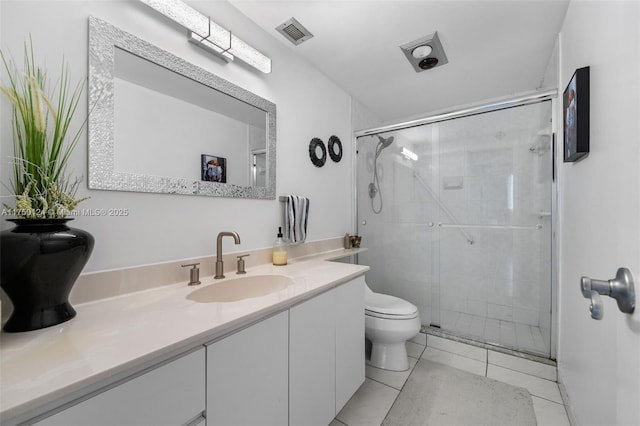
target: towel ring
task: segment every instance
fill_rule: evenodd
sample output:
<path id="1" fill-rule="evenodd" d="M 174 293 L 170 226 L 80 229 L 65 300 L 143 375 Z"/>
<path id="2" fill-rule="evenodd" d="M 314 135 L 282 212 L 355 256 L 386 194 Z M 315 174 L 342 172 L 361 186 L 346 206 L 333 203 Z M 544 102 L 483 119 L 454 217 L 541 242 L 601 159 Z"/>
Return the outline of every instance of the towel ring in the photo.
<path id="1" fill-rule="evenodd" d="M 309 155 L 312 163 L 317 167 L 321 167 L 325 164 L 327 156 L 327 151 L 324 144 L 322 140 L 318 138 L 314 138 L 310 141 L 309 148 Z M 318 149 L 322 150 L 321 151 L 321 156 L 318 155 Z"/>
<path id="2" fill-rule="evenodd" d="M 340 140 L 337 136 L 333 135 L 329 138 L 328 145 L 328 149 L 330 158 L 335 162 L 340 162 L 343 152 L 342 145 Z"/>

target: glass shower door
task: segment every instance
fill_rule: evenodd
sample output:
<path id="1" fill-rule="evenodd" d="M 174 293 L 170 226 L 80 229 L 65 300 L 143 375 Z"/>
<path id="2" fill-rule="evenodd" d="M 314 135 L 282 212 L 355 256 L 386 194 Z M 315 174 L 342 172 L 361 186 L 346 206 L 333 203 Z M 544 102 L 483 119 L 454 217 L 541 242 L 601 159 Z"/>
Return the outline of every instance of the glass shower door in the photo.
<path id="1" fill-rule="evenodd" d="M 437 164 L 433 171 L 440 206 L 433 206 L 438 235 L 439 324 L 441 330 L 467 338 L 545 356 L 550 354 L 551 281 L 551 116 L 550 101 L 438 123 Z"/>
<path id="2" fill-rule="evenodd" d="M 373 291 L 390 294 L 407 300 L 418 307 L 423 326 L 439 328 L 443 332 L 485 343 L 545 356 L 550 354 L 551 289 L 551 101 L 538 103 L 438 122 L 377 134 L 357 137 L 357 230 L 369 250 L 359 256 L 359 263 L 371 266 L 365 278 Z"/>

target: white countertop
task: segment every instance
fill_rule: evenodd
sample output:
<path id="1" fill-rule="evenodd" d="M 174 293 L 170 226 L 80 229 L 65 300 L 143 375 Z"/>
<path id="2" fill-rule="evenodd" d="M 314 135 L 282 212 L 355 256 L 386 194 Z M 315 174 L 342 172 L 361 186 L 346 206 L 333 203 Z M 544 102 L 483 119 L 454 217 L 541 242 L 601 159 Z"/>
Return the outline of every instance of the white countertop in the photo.
<path id="1" fill-rule="evenodd" d="M 290 260 L 287 266 L 260 265 L 247 269 L 247 275 L 280 274 L 292 277 L 294 284 L 283 290 L 266 296 L 225 303 L 198 303 L 185 298 L 188 294 L 203 287 L 239 277 L 231 272 L 224 280 L 215 280 L 211 277 L 204 278 L 199 286 L 189 287 L 184 282 L 74 306 L 78 315 L 66 323 L 40 330 L 23 333 L 2 333 L 0 352 L 0 419 L 6 420 L 20 416 L 53 402 L 95 389 L 99 382 L 115 378 L 173 356 L 179 351 L 186 350 L 215 339 L 235 329 L 269 315 L 359 276 L 368 270 L 367 266 L 325 261 L 356 254 L 359 249 L 341 250 Z"/>

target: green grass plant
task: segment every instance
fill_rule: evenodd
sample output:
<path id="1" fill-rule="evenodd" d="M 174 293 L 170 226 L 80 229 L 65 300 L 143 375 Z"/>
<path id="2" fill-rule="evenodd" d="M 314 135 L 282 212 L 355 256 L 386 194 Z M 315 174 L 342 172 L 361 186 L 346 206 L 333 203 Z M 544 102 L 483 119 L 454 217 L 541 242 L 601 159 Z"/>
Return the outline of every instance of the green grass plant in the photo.
<path id="1" fill-rule="evenodd" d="M 73 179 L 68 176 L 66 166 L 71 154 L 78 142 L 86 124 L 86 118 L 74 133 L 70 133 L 70 126 L 85 87 L 84 78 L 73 86 L 70 80 L 69 66 L 63 59 L 59 78 L 53 85 L 47 76 L 46 70 L 36 64 L 31 39 L 24 47 L 24 62 L 22 71 L 0 51 L 0 55 L 9 80 L 6 85 L 0 85 L 0 91 L 12 104 L 13 149 L 14 153 L 12 158 L 13 172 L 11 188 L 16 198 L 16 208 L 5 205 L 9 213 L 19 218 L 36 219 L 65 218 L 85 198 L 77 199 L 75 197 L 80 181 L 78 178 Z"/>

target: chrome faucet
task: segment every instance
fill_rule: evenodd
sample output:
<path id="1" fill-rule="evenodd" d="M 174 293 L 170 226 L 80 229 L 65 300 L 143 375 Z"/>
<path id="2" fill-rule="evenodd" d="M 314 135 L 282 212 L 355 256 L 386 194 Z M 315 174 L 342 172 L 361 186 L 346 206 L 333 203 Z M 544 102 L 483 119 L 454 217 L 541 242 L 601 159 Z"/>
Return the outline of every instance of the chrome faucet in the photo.
<path id="1" fill-rule="evenodd" d="M 220 232 L 217 237 L 217 241 L 216 250 L 217 258 L 214 279 L 220 279 L 225 278 L 224 273 L 224 267 L 222 253 L 222 238 L 225 236 L 229 236 L 234 238 L 235 244 L 240 244 L 240 239 L 239 235 L 235 232 Z"/>

